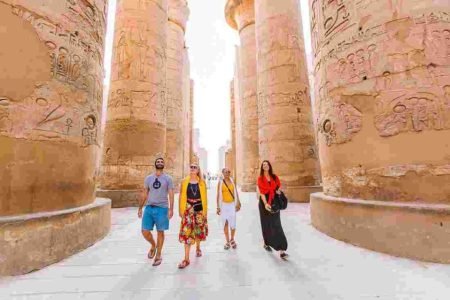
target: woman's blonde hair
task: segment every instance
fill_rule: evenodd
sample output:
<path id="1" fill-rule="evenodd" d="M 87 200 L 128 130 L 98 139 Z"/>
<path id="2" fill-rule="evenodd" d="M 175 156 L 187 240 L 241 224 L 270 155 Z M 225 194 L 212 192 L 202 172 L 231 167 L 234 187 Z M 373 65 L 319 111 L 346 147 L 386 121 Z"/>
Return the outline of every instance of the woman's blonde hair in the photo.
<path id="1" fill-rule="evenodd" d="M 197 166 L 198 174 L 197 174 L 199 178 L 199 182 L 205 182 L 203 176 L 202 171 L 199 164 L 195 163 L 191 163 L 190 165 L 195 165 Z"/>

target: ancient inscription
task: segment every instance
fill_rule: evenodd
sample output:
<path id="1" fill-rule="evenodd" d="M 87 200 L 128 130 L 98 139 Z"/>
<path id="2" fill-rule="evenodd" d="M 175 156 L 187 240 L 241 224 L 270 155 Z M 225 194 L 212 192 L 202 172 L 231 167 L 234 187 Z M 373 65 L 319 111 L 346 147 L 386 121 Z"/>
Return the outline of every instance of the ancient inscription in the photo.
<path id="1" fill-rule="evenodd" d="M 375 118 L 375 126 L 381 136 L 385 137 L 394 136 L 404 132 L 419 132 L 429 130 L 440 130 L 446 128 L 446 120 L 449 116 L 445 112 L 445 108 L 437 96 L 431 93 L 419 92 L 418 93 L 403 95 L 390 100 L 384 99 L 380 95 L 377 102 L 377 114 Z"/>
<path id="2" fill-rule="evenodd" d="M 326 143 L 329 147 L 333 144 L 338 144 L 347 142 L 351 140 L 352 136 L 360 131 L 362 127 L 362 113 L 350 104 L 341 102 L 332 104 L 330 109 L 326 112 L 322 114 L 318 126 L 318 131 L 325 137 Z"/>
<path id="3" fill-rule="evenodd" d="M 350 15 L 343 0 L 324 0 L 322 3 L 323 25 L 325 38 L 331 35 L 337 31 L 342 30 L 349 23 L 349 19 Z"/>
<path id="4" fill-rule="evenodd" d="M 93 145 L 97 145 L 97 124 L 96 117 L 93 115 L 89 115 L 84 118 L 84 128 L 82 129 L 82 133 L 83 141 L 85 146 Z"/>

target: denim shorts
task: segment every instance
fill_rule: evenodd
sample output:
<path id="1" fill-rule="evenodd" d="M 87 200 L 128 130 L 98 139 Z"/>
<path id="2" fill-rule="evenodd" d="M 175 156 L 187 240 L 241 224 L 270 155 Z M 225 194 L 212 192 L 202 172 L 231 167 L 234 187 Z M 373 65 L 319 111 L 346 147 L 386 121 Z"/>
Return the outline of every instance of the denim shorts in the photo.
<path id="1" fill-rule="evenodd" d="M 169 229 L 168 208 L 148 205 L 144 210 L 142 220 L 142 230 L 153 231 L 155 224 L 157 231 L 164 231 Z"/>

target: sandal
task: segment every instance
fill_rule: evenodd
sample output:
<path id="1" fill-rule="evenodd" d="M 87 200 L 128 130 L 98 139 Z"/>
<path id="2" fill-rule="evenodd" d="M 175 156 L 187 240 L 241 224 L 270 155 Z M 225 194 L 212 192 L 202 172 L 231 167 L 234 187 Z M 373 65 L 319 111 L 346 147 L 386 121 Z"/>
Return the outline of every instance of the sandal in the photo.
<path id="1" fill-rule="evenodd" d="M 156 258 L 153 263 L 152 266 L 159 266 L 162 262 L 162 258 Z"/>
<path id="2" fill-rule="evenodd" d="M 196 257 L 201 257 L 202 255 L 202 253 L 201 249 L 197 249 L 196 252 Z"/>
<path id="3" fill-rule="evenodd" d="M 263 246 L 266 251 L 271 252 L 272 250 L 270 246 L 266 245 Z"/>
<path id="4" fill-rule="evenodd" d="M 149 252 L 148 253 L 148 259 L 153 259 L 155 256 L 157 248 L 155 247 L 156 248 L 151 248 Z"/>
<path id="5" fill-rule="evenodd" d="M 280 258 L 285 260 L 289 255 L 286 253 L 284 252 L 280 254 Z"/>
<path id="6" fill-rule="evenodd" d="M 231 240 L 230 243 L 232 248 L 235 249 L 237 248 L 237 245 L 235 241 L 233 240 Z"/>
<path id="7" fill-rule="evenodd" d="M 230 244 L 228 241 L 224 246 L 225 251 L 226 250 L 229 250 L 230 248 Z"/>
<path id="8" fill-rule="evenodd" d="M 178 266 L 179 269 L 183 269 L 187 267 L 188 265 L 189 267 L 190 262 L 187 260 L 183 260 Z"/>

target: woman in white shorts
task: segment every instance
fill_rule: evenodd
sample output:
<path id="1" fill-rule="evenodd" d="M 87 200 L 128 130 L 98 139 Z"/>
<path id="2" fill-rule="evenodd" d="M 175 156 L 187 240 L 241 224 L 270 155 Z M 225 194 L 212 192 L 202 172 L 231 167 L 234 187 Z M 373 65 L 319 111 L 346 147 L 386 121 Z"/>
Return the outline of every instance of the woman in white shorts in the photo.
<path id="1" fill-rule="evenodd" d="M 225 168 L 222 171 L 223 177 L 218 181 L 217 192 L 217 214 L 221 216 L 221 219 L 224 227 L 224 231 L 226 242 L 224 249 L 227 250 L 231 248 L 236 249 L 237 245 L 234 238 L 236 231 L 236 212 L 240 210 L 241 204 L 239 198 L 238 192 L 231 177 L 231 173 L 229 169 Z M 231 230 L 231 239 L 230 236 L 230 232 Z"/>

